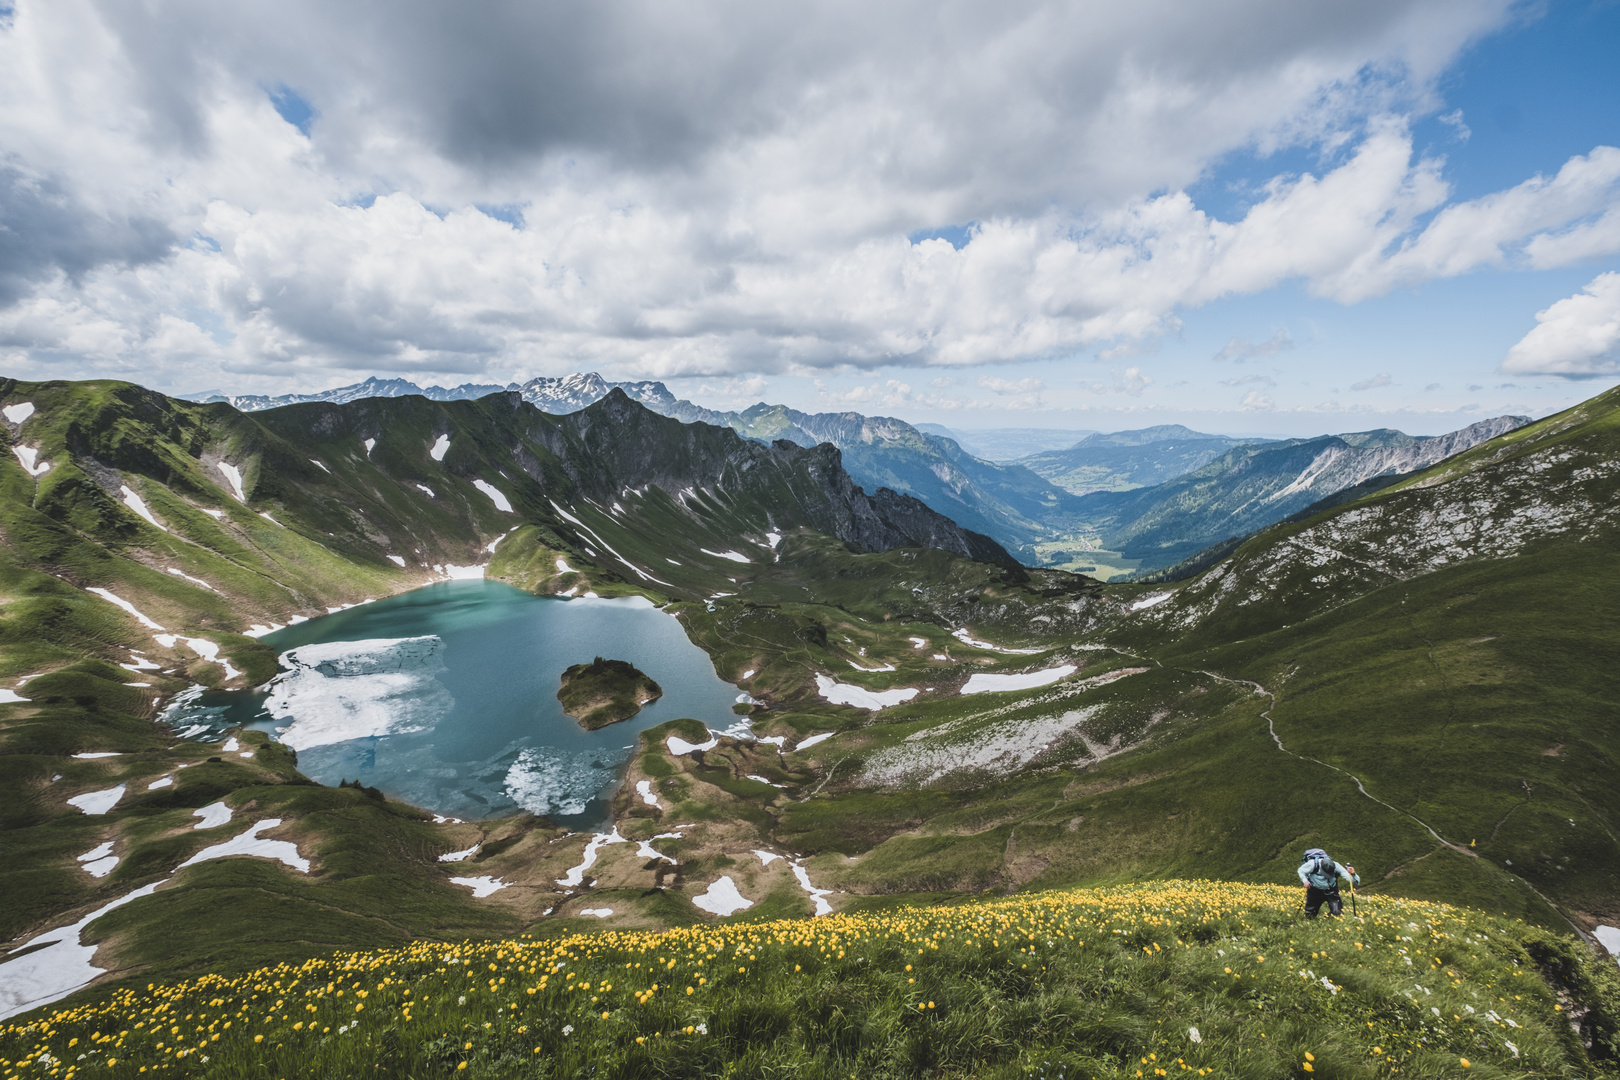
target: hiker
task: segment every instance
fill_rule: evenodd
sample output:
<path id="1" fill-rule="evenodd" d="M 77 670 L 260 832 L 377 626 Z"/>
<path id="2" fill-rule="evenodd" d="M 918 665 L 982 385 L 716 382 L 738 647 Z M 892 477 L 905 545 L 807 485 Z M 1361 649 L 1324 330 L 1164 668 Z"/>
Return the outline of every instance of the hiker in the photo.
<path id="1" fill-rule="evenodd" d="M 1353 886 L 1359 886 L 1360 882 L 1353 866 L 1338 866 L 1323 849 L 1313 848 L 1305 851 L 1303 861 L 1297 872 L 1301 882 L 1306 886 L 1305 909 L 1306 916 L 1314 919 L 1325 900 L 1332 915 L 1337 916 L 1342 915 L 1342 904 L 1338 883 L 1341 876 L 1350 880 Z"/>

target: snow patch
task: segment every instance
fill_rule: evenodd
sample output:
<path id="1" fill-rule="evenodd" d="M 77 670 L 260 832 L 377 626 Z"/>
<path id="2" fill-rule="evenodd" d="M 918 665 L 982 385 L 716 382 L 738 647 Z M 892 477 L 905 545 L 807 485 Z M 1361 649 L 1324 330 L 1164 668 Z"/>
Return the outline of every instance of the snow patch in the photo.
<path id="1" fill-rule="evenodd" d="M 815 888 L 811 882 L 805 869 L 797 859 L 793 864 L 793 872 L 800 885 L 811 897 L 815 905 L 814 917 L 830 915 L 833 909 L 824 897 L 831 894 L 833 890 Z"/>
<path id="2" fill-rule="evenodd" d="M 239 502 L 246 502 L 241 472 L 236 466 L 222 460 L 215 465 L 219 472 L 224 476 L 230 487 L 231 492 Z"/>
<path id="3" fill-rule="evenodd" d="M 232 818 L 232 809 L 221 800 L 193 811 L 193 815 L 201 819 L 193 828 L 198 829 L 216 828 L 228 823 Z"/>
<path id="4" fill-rule="evenodd" d="M 973 638 L 967 628 L 963 627 L 954 631 L 952 636 L 971 646 L 982 649 L 1009 654 L 1026 655 L 1032 655 L 1048 651 L 1040 648 L 1019 648 L 1003 647 Z"/>
<path id="5" fill-rule="evenodd" d="M 475 854 L 482 845 L 475 842 L 473 846 L 465 850 L 443 854 L 437 857 L 439 862 L 454 862 L 465 861 Z"/>
<path id="6" fill-rule="evenodd" d="M 620 836 L 616 826 L 609 834 L 595 834 L 585 849 L 582 863 L 569 870 L 564 878 L 556 879 L 557 883 L 567 888 L 575 888 L 582 884 L 585 872 L 594 865 L 601 847 L 615 843 L 628 843 L 626 839 Z"/>
<path id="7" fill-rule="evenodd" d="M 746 564 L 751 561 L 746 556 L 734 551 L 713 551 L 703 548 L 699 549 L 705 554 L 725 559 L 739 563 Z"/>
<path id="8" fill-rule="evenodd" d="M 795 747 L 795 751 L 807 749 L 834 736 L 837 732 L 828 732 L 813 735 L 799 741 Z"/>
<path id="9" fill-rule="evenodd" d="M 375 438 L 368 438 L 363 441 L 364 448 L 368 458 L 377 442 Z"/>
<path id="10" fill-rule="evenodd" d="M 120 756 L 122 752 L 86 752 L 73 755 L 74 759 L 89 760 Z"/>
<path id="11" fill-rule="evenodd" d="M 247 831 L 231 839 L 198 852 L 180 865 L 180 869 L 205 861 L 232 856 L 257 856 L 277 860 L 304 873 L 309 873 L 310 862 L 299 855 L 295 844 L 289 841 L 260 839 L 259 833 L 280 826 L 283 820 L 279 818 L 270 818 L 257 822 Z"/>
<path id="12" fill-rule="evenodd" d="M 201 508 L 202 512 L 218 520 L 223 520 L 226 516 L 225 512 L 220 510 L 205 508 Z"/>
<path id="13" fill-rule="evenodd" d="M 122 501 L 127 507 L 154 526 L 167 533 L 167 528 L 158 523 L 141 496 L 126 485 L 121 486 Z"/>
<path id="14" fill-rule="evenodd" d="M 149 629 L 164 630 L 164 628 L 140 612 L 130 603 L 115 595 L 105 588 L 93 587 L 85 590 L 97 595 L 121 608 L 133 616 L 140 622 Z"/>
<path id="15" fill-rule="evenodd" d="M 1598 925 L 1593 932 L 1594 937 L 1620 962 L 1620 928 L 1604 925 Z"/>
<path id="16" fill-rule="evenodd" d="M 613 915 L 613 909 L 609 908 L 583 908 L 579 914 L 583 916 L 594 916 L 600 918 L 605 918 Z"/>
<path id="17" fill-rule="evenodd" d="M 15 691 L 8 689 L 0 689 L 0 704 L 27 702 L 31 700 L 18 695 Z"/>
<path id="18" fill-rule="evenodd" d="M 121 784 L 113 788 L 100 791 L 87 793 L 68 799 L 67 803 L 79 809 L 87 815 L 103 815 L 112 809 L 125 793 L 126 785 Z"/>
<path id="19" fill-rule="evenodd" d="M 51 466 L 49 462 L 38 461 L 36 465 L 39 448 L 20 445 L 13 446 L 13 451 L 24 468 L 32 477 L 37 477 L 49 470 Z"/>
<path id="20" fill-rule="evenodd" d="M 740 893 L 735 883 L 729 875 L 725 875 L 710 885 L 704 893 L 693 898 L 694 905 L 719 916 L 726 916 L 753 906 L 753 902 L 743 897 Z"/>
<path id="21" fill-rule="evenodd" d="M 700 744 L 693 744 L 678 736 L 672 735 L 667 738 L 666 744 L 670 753 L 676 756 L 683 756 L 698 751 L 706 751 L 714 748 L 718 743 L 718 738 L 711 729 L 709 733 L 711 737 L 708 741 Z"/>
<path id="22" fill-rule="evenodd" d="M 156 790 L 172 786 L 175 779 L 171 776 L 164 776 L 148 785 L 147 791 Z"/>
<path id="23" fill-rule="evenodd" d="M 483 579 L 488 565 L 478 565 L 460 566 L 447 564 L 443 566 L 436 566 L 435 570 L 441 573 L 449 580 L 470 580 Z"/>
<path id="24" fill-rule="evenodd" d="M 774 861 L 785 858 L 784 856 L 774 853 L 755 849 L 753 852 L 761 861 L 763 865 L 767 867 Z"/>
<path id="25" fill-rule="evenodd" d="M 168 568 L 167 573 L 181 578 L 199 586 L 217 592 L 212 585 L 205 581 L 187 574 L 176 568 Z"/>
<path id="26" fill-rule="evenodd" d="M 914 649 L 921 649 L 926 647 L 928 643 L 927 639 L 913 636 L 908 639 L 913 645 Z"/>
<path id="27" fill-rule="evenodd" d="M 577 573 L 562 557 L 556 558 L 556 566 L 559 573 Z"/>
<path id="28" fill-rule="evenodd" d="M 1061 665 L 1057 667 L 1034 672 L 1013 674 L 993 674 L 981 673 L 972 675 L 961 691 L 962 695 L 990 692 L 1012 691 L 1030 689 L 1048 685 L 1068 676 L 1078 670 L 1075 665 Z"/>
<path id="29" fill-rule="evenodd" d="M 497 537 L 486 545 L 484 549 L 491 554 L 495 553 L 498 546 L 505 538 L 517 530 L 518 527 L 514 526 L 513 528 Z"/>
<path id="30" fill-rule="evenodd" d="M 661 805 L 656 795 L 652 790 L 651 781 L 647 780 L 639 780 L 636 785 L 636 790 L 646 805 L 661 809 Z"/>
<path id="31" fill-rule="evenodd" d="M 23 949 L 44 938 L 43 946 L 0 966 L 0 1020 L 4 1020 L 66 996 L 86 985 L 104 972 L 91 963 L 98 946 L 80 944 L 81 933 L 89 924 L 108 912 L 131 901 L 151 894 L 163 882 L 153 882 L 90 912 L 73 925 L 43 932 Z"/>
<path id="32" fill-rule="evenodd" d="M 901 688 L 882 691 L 871 691 L 861 687 L 838 683 L 827 676 L 818 674 L 816 678 L 818 693 L 832 704 L 845 704 L 871 711 L 876 711 L 908 701 L 920 692 L 915 688 Z"/>
<path id="33" fill-rule="evenodd" d="M 35 406 L 30 402 L 22 402 L 6 406 L 0 411 L 10 423 L 19 425 L 35 413 Z"/>
<path id="34" fill-rule="evenodd" d="M 262 511 L 258 515 L 262 518 L 281 528 L 287 528 L 270 514 L 269 512 Z"/>
<path id="35" fill-rule="evenodd" d="M 1165 592 L 1144 597 L 1132 603 L 1129 607 L 1129 611 L 1137 611 L 1155 606 L 1171 599 L 1175 594 L 1171 592 Z"/>
<path id="36" fill-rule="evenodd" d="M 677 865 L 677 860 L 661 853 L 652 848 L 651 844 L 656 840 L 669 838 L 680 839 L 683 835 L 678 832 L 672 832 L 657 835 L 650 840 L 640 842 L 636 854 L 638 858 L 656 859 L 668 862 L 673 865 Z"/>
<path id="37" fill-rule="evenodd" d="M 386 557 L 400 567 L 404 568 L 406 564 L 406 560 L 401 556 L 394 554 L 386 555 Z"/>
<path id="38" fill-rule="evenodd" d="M 473 485 L 489 497 L 498 509 L 507 513 L 515 513 L 513 507 L 506 495 L 498 489 L 481 478 L 472 480 Z"/>
<path id="39" fill-rule="evenodd" d="M 322 462 L 316 459 L 311 458 L 310 461 L 318 467 L 329 474 L 331 473 L 331 470 Z"/>
<path id="40" fill-rule="evenodd" d="M 436 493 L 429 487 L 420 483 L 416 483 L 415 486 L 429 497 L 432 498 L 436 498 Z"/>
<path id="41" fill-rule="evenodd" d="M 766 534 L 769 545 L 773 550 L 779 546 L 783 539 L 783 535 L 775 531 L 771 531 Z"/>
<path id="42" fill-rule="evenodd" d="M 446 434 L 442 434 L 437 439 L 429 451 L 431 458 L 436 461 L 442 461 L 447 453 L 451 443 L 450 437 Z"/>

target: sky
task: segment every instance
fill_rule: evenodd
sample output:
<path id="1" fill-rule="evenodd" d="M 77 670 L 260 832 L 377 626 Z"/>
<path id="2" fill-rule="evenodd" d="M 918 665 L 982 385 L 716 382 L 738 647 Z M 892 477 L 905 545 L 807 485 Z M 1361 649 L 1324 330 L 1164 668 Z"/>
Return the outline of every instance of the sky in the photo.
<path id="1" fill-rule="evenodd" d="M 677 394 L 719 409 L 770 401 L 810 411 L 853 410 L 964 429 L 1010 426 L 1113 430 L 1173 422 L 1226 433 L 1300 435 L 1388 426 L 1434 434 L 1502 413 L 1546 416 L 1620 381 L 1620 0 L 1372 0 L 1352 5 L 1276 0 L 814 4 L 379 0 L 0 0 L 0 374 L 21 378 L 123 378 L 174 394 L 312 392 L 378 375 L 453 386 L 595 371 L 610 379 L 663 379 Z"/>

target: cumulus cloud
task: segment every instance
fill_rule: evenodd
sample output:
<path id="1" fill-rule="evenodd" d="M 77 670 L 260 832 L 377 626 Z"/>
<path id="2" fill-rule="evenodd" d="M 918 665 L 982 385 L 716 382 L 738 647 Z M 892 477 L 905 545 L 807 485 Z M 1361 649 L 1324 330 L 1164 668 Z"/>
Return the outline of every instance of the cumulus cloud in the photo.
<path id="1" fill-rule="evenodd" d="M 1551 375 L 1580 378 L 1620 373 L 1620 272 L 1606 272 L 1593 279 L 1580 293 L 1561 300 L 1536 314 L 1537 325 L 1509 350 L 1501 366 L 1505 373 L 1521 375 Z"/>
<path id="2" fill-rule="evenodd" d="M 1427 107 L 1432 83 L 1464 46 L 1506 19 L 1510 0 L 1403 0 L 1309 11 L 1275 0 L 1119 5 L 1031 0 L 993 6 L 825 3 L 791 9 L 726 2 L 699 9 L 639 0 L 609 6 L 491 0 L 474 20 L 436 0 L 403 0 L 387 8 L 297 0 L 110 5 L 87 0 L 20 0 L 0 43 L 0 357 L 14 373 L 154 374 L 212 385 L 221 370 L 240 383 L 325 382 L 337 372 L 497 379 L 594 367 L 621 377 L 701 377 L 914 365 L 954 366 L 1100 350 L 1105 361 L 1138 355 L 1179 326 L 1176 311 L 1298 279 L 1314 294 L 1346 302 L 1483 265 L 1555 266 L 1620 249 L 1620 152 L 1604 147 L 1502 193 L 1453 202 L 1440 161 L 1415 154 L 1405 118 Z M 1240 221 L 1219 221 L 1194 204 L 1185 189 L 1227 154 L 1296 146 L 1321 151 L 1320 173 L 1272 177 Z M 1288 348 L 1285 330 L 1260 343 L 1234 338 L 1220 358 L 1238 361 Z M 1132 367 L 1098 392 L 1140 394 L 1149 380 Z M 877 384 L 872 402 L 912 393 Z"/>

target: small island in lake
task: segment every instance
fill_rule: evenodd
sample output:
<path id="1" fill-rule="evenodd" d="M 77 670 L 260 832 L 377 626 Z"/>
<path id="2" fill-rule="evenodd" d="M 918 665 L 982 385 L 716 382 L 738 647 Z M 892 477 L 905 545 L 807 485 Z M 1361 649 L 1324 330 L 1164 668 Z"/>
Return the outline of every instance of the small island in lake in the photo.
<path id="1" fill-rule="evenodd" d="M 562 673 L 562 684 L 557 696 L 565 712 L 579 721 L 586 730 L 593 730 L 634 717 L 645 705 L 662 697 L 662 687 L 628 662 L 598 657 L 590 663 L 572 665 Z"/>

